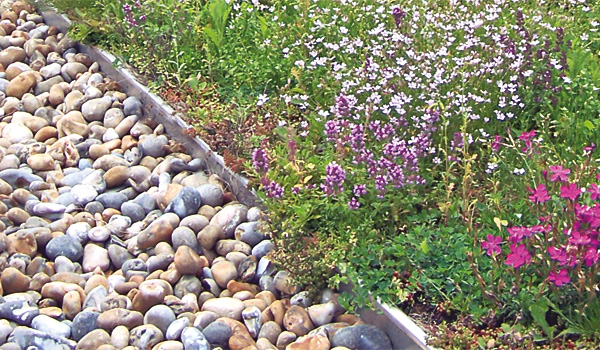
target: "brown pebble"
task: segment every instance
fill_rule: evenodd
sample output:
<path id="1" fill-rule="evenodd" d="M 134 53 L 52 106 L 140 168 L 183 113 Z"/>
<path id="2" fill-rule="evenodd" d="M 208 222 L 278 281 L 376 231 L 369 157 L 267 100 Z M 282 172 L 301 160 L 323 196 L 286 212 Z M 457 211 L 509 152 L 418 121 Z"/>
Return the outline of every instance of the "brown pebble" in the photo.
<path id="1" fill-rule="evenodd" d="M 7 294 L 22 292 L 26 292 L 29 288 L 31 278 L 27 276 L 22 273 L 17 269 L 13 267 L 7 267 L 2 273 L 0 277 L 1 283 L 3 287 L 4 292 Z"/>
<path id="2" fill-rule="evenodd" d="M 72 320 L 77 314 L 81 312 L 81 309 L 83 300 L 80 295 L 78 291 L 68 291 L 65 295 L 62 301 L 62 308 L 65 315 L 68 319 Z"/>
<path id="3" fill-rule="evenodd" d="M 101 329 L 95 329 L 89 333 L 79 340 L 77 346 L 76 350 L 96 350 L 102 345 L 106 344 L 110 344 L 111 338 L 109 334 L 105 330 Z"/>
<path id="4" fill-rule="evenodd" d="M 129 310 L 122 308 L 115 308 L 101 313 L 97 320 L 98 327 L 110 332 L 118 326 L 122 325 L 130 329 L 143 324 L 143 314 L 137 311 Z"/>

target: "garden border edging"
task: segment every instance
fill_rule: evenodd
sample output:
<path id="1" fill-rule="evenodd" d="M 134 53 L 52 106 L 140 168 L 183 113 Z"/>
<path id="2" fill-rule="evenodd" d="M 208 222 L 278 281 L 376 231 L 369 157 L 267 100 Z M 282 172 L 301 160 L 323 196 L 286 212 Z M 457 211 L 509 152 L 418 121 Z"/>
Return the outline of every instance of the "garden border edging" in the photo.
<path id="1" fill-rule="evenodd" d="M 130 71 L 125 68 L 115 66 L 116 58 L 112 54 L 97 48 L 84 45 L 78 42 L 76 47 L 78 51 L 86 54 L 99 64 L 103 73 L 117 82 L 128 95 L 137 97 L 143 102 L 145 115 L 152 116 L 165 127 L 165 131 L 175 140 L 183 145 L 194 158 L 199 158 L 205 161 L 207 170 L 219 176 L 229 184 L 231 190 L 240 202 L 249 206 L 261 206 L 260 202 L 254 191 L 247 190 L 248 179 L 233 172 L 226 166 L 222 157 L 211 150 L 209 146 L 199 137 L 192 138 L 181 131 L 189 127 L 161 98 L 150 92 L 148 88 L 138 82 Z M 374 325 L 385 331 L 391 340 L 394 349 L 409 350 L 433 350 L 435 349 L 426 345 L 426 334 L 412 319 L 399 309 L 375 300 L 374 304 L 379 310 L 360 309 L 359 314 L 364 321 Z M 61 32 L 66 33 L 71 24 L 70 20 L 53 9 L 38 9 L 46 24 L 56 26 Z M 340 290 L 348 292 L 352 291 L 351 285 L 341 285 Z"/>

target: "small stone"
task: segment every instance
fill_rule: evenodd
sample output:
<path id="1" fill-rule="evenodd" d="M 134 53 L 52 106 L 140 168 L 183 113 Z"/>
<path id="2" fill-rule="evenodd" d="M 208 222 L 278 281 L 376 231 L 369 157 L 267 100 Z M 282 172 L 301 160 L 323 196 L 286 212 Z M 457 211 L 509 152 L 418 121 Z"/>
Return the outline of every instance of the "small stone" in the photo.
<path id="1" fill-rule="evenodd" d="M 138 146 L 142 152 L 143 156 L 148 156 L 157 158 L 165 155 L 166 151 L 165 147 L 168 143 L 167 137 L 163 135 L 155 135 L 142 135 L 138 143 Z"/>
<path id="2" fill-rule="evenodd" d="M 17 123 L 11 123 L 7 125 L 2 129 L 2 137 L 8 139 L 12 143 L 17 143 L 32 139 L 33 139 L 33 132 L 23 124 Z"/>
<path id="3" fill-rule="evenodd" d="M 21 298 L 7 301 L 0 303 L 0 319 L 5 319 L 16 322 L 22 325 L 30 325 L 33 319 L 39 314 L 39 310 L 35 304 L 29 300 Z"/>
<path id="4" fill-rule="evenodd" d="M 270 343 L 274 344 L 277 343 L 277 340 L 282 331 L 281 327 L 275 322 L 273 321 L 269 321 L 265 323 L 262 326 L 258 335 L 258 338 L 264 338 L 268 339 Z"/>
<path id="5" fill-rule="evenodd" d="M 184 346 L 181 342 L 173 340 L 168 340 L 160 343 L 153 347 L 152 350 L 184 350 Z"/>
<path id="6" fill-rule="evenodd" d="M 153 306 L 162 303 L 167 295 L 171 295 L 173 292 L 171 285 L 166 281 L 158 279 L 151 279 L 143 282 L 139 285 L 137 294 L 132 299 L 131 309 L 144 313 Z"/>
<path id="7" fill-rule="evenodd" d="M 336 332 L 331 341 L 331 345 L 334 347 L 340 346 L 344 346 L 351 349 L 360 350 L 383 350 L 392 349 L 392 345 L 388 336 L 380 329 L 372 325 L 366 324 L 357 325 L 343 328 Z"/>
<path id="8" fill-rule="evenodd" d="M 202 203 L 213 207 L 223 205 L 223 192 L 220 186 L 213 184 L 205 184 L 200 186 L 199 186 L 197 190 L 200 195 Z"/>
<path id="9" fill-rule="evenodd" d="M 193 230 L 187 227 L 182 227 L 180 224 L 180 227 L 176 228 L 173 232 L 171 237 L 173 249 L 177 249 L 181 246 L 186 246 L 194 251 L 198 251 L 199 247 L 199 244 L 197 240 L 196 235 Z"/>
<path id="10" fill-rule="evenodd" d="M 9 96 L 15 97 L 20 99 L 26 93 L 32 90 L 37 83 L 36 72 L 31 71 L 27 71 L 19 74 L 18 76 L 11 80 L 6 88 L 6 95 Z"/>
<path id="11" fill-rule="evenodd" d="M 190 324 L 190 322 L 189 318 L 185 317 L 180 317 L 182 318 L 177 319 L 171 323 L 168 327 L 166 332 L 165 333 L 165 338 L 168 340 L 176 340 L 180 338 L 181 333 L 186 326 L 187 328 Z"/>
<path id="12" fill-rule="evenodd" d="M 46 247 L 46 253 L 47 257 L 51 260 L 55 260 L 59 256 L 63 256 L 67 257 L 70 261 L 78 261 L 83 255 L 83 248 L 80 242 L 75 238 L 69 235 L 64 235 L 56 237 L 49 241 Z"/>
<path id="13" fill-rule="evenodd" d="M 209 250 L 213 249 L 217 241 L 225 238 L 225 235 L 221 227 L 214 225 L 205 226 L 198 234 L 197 239 L 198 241 L 203 248 Z"/>
<path id="14" fill-rule="evenodd" d="M 203 333 L 209 343 L 214 345 L 218 345 L 224 348 L 228 347 L 228 343 L 229 339 L 232 335 L 232 331 L 228 325 L 222 322 L 213 322 L 203 329 Z"/>
<path id="15" fill-rule="evenodd" d="M 130 338 L 129 343 L 137 349 L 149 350 L 153 348 L 156 344 L 160 343 L 163 339 L 163 334 L 160 329 L 155 326 L 151 324 L 146 324 L 133 328 L 130 332 Z"/>
<path id="16" fill-rule="evenodd" d="M 77 350 L 97 350 L 101 345 L 110 344 L 111 342 L 111 338 L 109 334 L 105 330 L 101 329 L 95 329 L 89 333 L 79 340 L 77 346 Z"/>
<path id="17" fill-rule="evenodd" d="M 69 338 L 71 333 L 71 328 L 70 326 L 55 319 L 51 317 L 44 315 L 38 315 L 33 319 L 31 324 L 32 328 L 36 329 L 43 332 L 50 333 L 60 337 Z"/>
<path id="18" fill-rule="evenodd" d="M 78 314 L 80 313 L 82 305 L 84 299 L 81 292 L 77 290 L 67 291 L 62 300 L 62 309 L 66 317 L 71 320 Z"/>
<path id="19" fill-rule="evenodd" d="M 100 314 L 100 313 L 88 310 L 84 310 L 75 316 L 71 325 L 72 331 L 72 338 L 76 341 L 78 341 L 86 335 L 97 328 L 97 320 Z"/>
<path id="20" fill-rule="evenodd" d="M 265 235 L 259 230 L 259 222 L 244 222 L 237 226 L 234 233 L 235 238 L 248 244 L 253 247 L 260 242 L 265 239 Z"/>
<path id="21" fill-rule="evenodd" d="M 9 267 L 3 270 L 0 278 L 3 290 L 5 294 L 9 294 L 21 292 L 26 292 L 29 288 L 30 283 L 31 279 L 27 276 L 14 267 Z"/>
<path id="22" fill-rule="evenodd" d="M 146 313 L 144 317 L 144 324 L 151 324 L 157 327 L 163 333 L 161 334 L 166 334 L 170 324 L 175 321 L 175 315 L 172 309 L 165 305 L 155 305 L 149 309 Z"/>
<path id="23" fill-rule="evenodd" d="M 249 333 L 253 338 L 257 338 L 257 337 L 262 325 L 261 310 L 255 306 L 250 307 L 246 308 L 242 311 L 242 317 L 247 329 Z"/>
<path id="24" fill-rule="evenodd" d="M 93 243 L 88 243 L 84 249 L 82 265 L 84 272 L 91 272 L 98 268 L 103 271 L 106 271 L 110 265 L 110 261 L 107 249 Z"/>
<path id="25" fill-rule="evenodd" d="M 225 207 L 220 211 L 211 219 L 210 224 L 218 226 L 222 229 L 228 239 L 229 238 L 233 237 L 235 228 L 242 222 L 246 221 L 247 210 L 248 210 L 246 206 L 241 204 L 233 204 Z"/>
<path id="26" fill-rule="evenodd" d="M 311 330 L 315 328 L 309 316 L 309 315 L 305 309 L 295 305 L 292 305 L 287 311 L 284 316 L 283 321 L 283 325 L 286 330 L 292 332 L 298 336 L 302 336 L 308 334 Z"/>
<path id="27" fill-rule="evenodd" d="M 252 248 L 251 254 L 255 256 L 259 260 L 267 255 L 274 247 L 273 243 L 269 240 L 264 240 L 262 241 Z"/>
<path id="28" fill-rule="evenodd" d="M 112 104 L 112 100 L 109 98 L 96 98 L 88 101 L 83 104 L 81 108 L 81 111 L 84 117 L 88 122 L 97 121 L 103 121 L 105 112 L 109 109 Z"/>
<path id="29" fill-rule="evenodd" d="M 217 298 L 208 300 L 202 305 L 201 311 L 211 311 L 215 313 L 221 317 L 227 317 L 236 320 L 241 320 L 241 315 L 244 305 L 242 301 L 234 298 L 226 297 L 221 298 Z"/>
<path id="30" fill-rule="evenodd" d="M 34 234 L 30 231 L 20 230 L 15 233 L 8 235 L 6 239 L 7 250 L 10 255 L 13 255 L 17 253 L 21 253 L 33 258 L 37 252 L 37 242 Z"/>
<path id="31" fill-rule="evenodd" d="M 229 281 L 234 280 L 238 277 L 237 269 L 234 264 L 228 261 L 223 261 L 215 264 L 211 267 L 211 272 L 214 278 L 218 285 L 222 288 L 226 288 Z"/>
<path id="32" fill-rule="evenodd" d="M 139 233 L 137 237 L 137 242 L 140 249 L 146 249 L 155 246 L 158 242 L 169 241 L 173 231 L 179 224 L 179 218 L 176 214 L 170 213 L 166 213 L 161 216 L 150 224 L 146 229 Z"/>
<path id="33" fill-rule="evenodd" d="M 118 326 L 112 331 L 111 336 L 111 345 L 117 348 L 117 349 L 121 349 L 129 345 L 129 337 L 130 333 L 126 326 Z"/>
<path id="34" fill-rule="evenodd" d="M 175 267 L 180 274 L 185 275 L 197 275 L 201 272 L 204 267 L 208 266 L 208 261 L 204 256 L 200 256 L 190 248 L 186 246 L 180 246 L 177 250 L 174 257 L 174 261 Z"/>
<path id="35" fill-rule="evenodd" d="M 71 192 L 73 195 L 76 204 L 82 207 L 88 203 L 94 200 L 98 195 L 98 193 L 94 187 L 90 185 L 77 185 L 72 188 Z"/>
<path id="36" fill-rule="evenodd" d="M 184 346 L 184 349 L 189 350 L 209 350 L 212 348 L 208 342 L 201 331 L 199 329 L 192 327 L 187 327 L 182 330 L 181 339 Z"/>
<path id="37" fill-rule="evenodd" d="M 297 335 L 293 333 L 288 331 L 283 331 L 279 336 L 277 340 L 276 345 L 279 349 L 285 348 L 288 345 L 292 343 L 297 339 Z"/>
<path id="38" fill-rule="evenodd" d="M 33 154 L 27 159 L 27 163 L 33 170 L 38 171 L 49 171 L 55 169 L 55 165 L 54 160 L 50 155 L 46 154 Z"/>
<path id="39" fill-rule="evenodd" d="M 127 116 L 133 115 L 142 116 L 142 103 L 139 98 L 138 98 L 134 96 L 130 96 L 123 101 L 123 111 L 126 116 Z"/>
<path id="40" fill-rule="evenodd" d="M 133 329 L 133 328 L 143 324 L 143 314 L 137 311 L 134 311 L 121 308 L 116 308 L 105 311 L 101 313 L 97 320 L 98 327 L 103 329 L 107 331 L 112 331 L 116 326 L 123 325 L 129 329 Z"/>

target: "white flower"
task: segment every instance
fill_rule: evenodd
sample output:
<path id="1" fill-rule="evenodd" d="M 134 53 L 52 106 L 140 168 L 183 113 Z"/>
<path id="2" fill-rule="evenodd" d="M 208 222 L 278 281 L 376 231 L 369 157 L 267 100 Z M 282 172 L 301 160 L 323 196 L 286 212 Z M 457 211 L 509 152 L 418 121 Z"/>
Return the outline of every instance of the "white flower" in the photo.
<path id="1" fill-rule="evenodd" d="M 266 94 L 260 94 L 258 97 L 258 99 L 256 105 L 260 107 L 261 106 L 270 99 L 268 97 Z"/>
<path id="2" fill-rule="evenodd" d="M 513 174 L 520 176 L 524 175 L 526 172 L 524 168 L 516 168 L 513 170 Z"/>

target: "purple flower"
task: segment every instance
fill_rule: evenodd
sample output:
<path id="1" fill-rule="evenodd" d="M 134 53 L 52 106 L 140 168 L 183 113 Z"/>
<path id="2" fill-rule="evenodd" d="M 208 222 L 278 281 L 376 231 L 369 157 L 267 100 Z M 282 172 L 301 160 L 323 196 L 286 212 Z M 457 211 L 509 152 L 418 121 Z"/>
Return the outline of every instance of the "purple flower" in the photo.
<path id="1" fill-rule="evenodd" d="M 125 14 L 127 14 L 131 13 L 132 10 L 131 5 L 130 5 L 126 3 L 122 7 Z"/>
<path id="2" fill-rule="evenodd" d="M 568 260 L 569 260 L 567 252 L 563 249 L 559 249 L 555 247 L 551 246 L 547 249 L 549 255 L 550 255 L 551 260 L 557 261 L 561 266 L 567 264 Z"/>
<path id="3" fill-rule="evenodd" d="M 346 178 L 346 174 L 344 169 L 340 165 L 333 161 L 326 166 L 326 177 L 324 182 L 321 187 L 327 196 L 343 191 L 343 184 Z"/>
<path id="4" fill-rule="evenodd" d="M 597 185 L 593 183 L 590 186 L 590 188 L 588 190 L 590 194 L 590 198 L 593 200 L 598 200 L 596 199 L 600 198 L 600 187 Z"/>
<path id="5" fill-rule="evenodd" d="M 366 186 L 367 185 L 361 184 L 357 184 L 359 185 L 355 185 L 353 189 L 353 192 L 356 197 L 360 197 L 366 194 L 367 193 Z"/>
<path id="6" fill-rule="evenodd" d="M 258 148 L 252 152 L 252 165 L 254 169 L 260 172 L 265 173 L 269 170 L 269 162 L 266 151 L 264 149 Z"/>
<path id="7" fill-rule="evenodd" d="M 399 7 L 395 7 L 392 11 L 392 13 L 394 20 L 396 26 L 398 27 L 401 25 L 402 21 L 406 15 L 406 12 L 402 11 Z"/>
<path id="8" fill-rule="evenodd" d="M 352 198 L 348 203 L 349 209 L 352 210 L 356 210 L 360 208 L 360 202 L 358 202 L 357 198 L 353 197 Z"/>
<path id="9" fill-rule="evenodd" d="M 279 184 L 274 181 L 272 181 L 263 189 L 266 193 L 266 196 L 269 198 L 279 199 L 283 197 L 284 191 L 284 190 Z"/>

